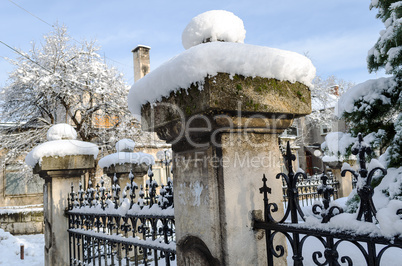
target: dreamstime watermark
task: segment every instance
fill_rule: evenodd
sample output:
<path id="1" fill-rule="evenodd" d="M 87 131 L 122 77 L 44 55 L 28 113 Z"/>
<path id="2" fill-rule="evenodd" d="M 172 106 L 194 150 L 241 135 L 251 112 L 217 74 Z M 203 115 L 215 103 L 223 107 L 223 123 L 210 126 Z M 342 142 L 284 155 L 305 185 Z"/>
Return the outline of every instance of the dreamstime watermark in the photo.
<path id="1" fill-rule="evenodd" d="M 189 114 L 192 110 L 183 110 L 177 105 L 163 102 L 152 104 L 150 110 L 146 117 L 143 116 L 143 125 L 149 129 L 164 132 L 169 134 L 169 128 L 161 129 L 163 127 L 168 127 L 167 122 L 175 121 L 174 133 L 170 135 L 172 139 L 168 140 L 170 144 L 176 144 L 183 140 L 195 148 L 203 148 L 207 147 L 211 144 L 216 147 L 222 147 L 223 143 L 221 138 L 222 133 L 226 133 L 229 138 L 226 142 L 229 146 L 235 146 L 239 140 L 255 148 L 260 147 L 266 147 L 272 144 L 266 139 L 255 136 L 259 133 L 280 133 L 291 123 L 293 118 L 287 114 L 272 114 L 260 112 L 242 112 L 242 102 L 238 100 L 237 109 L 229 112 Z"/>

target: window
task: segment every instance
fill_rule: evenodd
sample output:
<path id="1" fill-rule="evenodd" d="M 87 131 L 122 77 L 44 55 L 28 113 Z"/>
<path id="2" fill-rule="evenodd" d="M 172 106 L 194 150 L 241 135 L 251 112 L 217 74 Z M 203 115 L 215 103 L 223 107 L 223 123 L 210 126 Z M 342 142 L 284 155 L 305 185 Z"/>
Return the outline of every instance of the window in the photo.
<path id="1" fill-rule="evenodd" d="M 294 126 L 292 126 L 288 128 L 284 131 L 283 135 L 286 136 L 298 136 L 298 128 Z"/>
<path id="2" fill-rule="evenodd" d="M 331 128 L 327 125 L 326 124 L 322 124 L 321 126 L 320 124 L 320 131 L 321 135 L 327 135 L 330 131 L 331 133 Z"/>
<path id="3" fill-rule="evenodd" d="M 28 171 L 23 171 L 23 166 L 20 164 L 7 164 L 4 169 L 5 185 L 5 194 L 9 195 L 38 194 L 43 192 L 43 188 L 44 180 L 39 177 L 38 175 L 34 175 Z"/>
<path id="4" fill-rule="evenodd" d="M 161 168 L 156 168 L 154 169 L 153 167 L 152 171 L 154 175 L 153 178 L 158 184 L 160 187 L 162 184 L 165 185 L 163 181 L 163 180 L 161 172 Z"/>

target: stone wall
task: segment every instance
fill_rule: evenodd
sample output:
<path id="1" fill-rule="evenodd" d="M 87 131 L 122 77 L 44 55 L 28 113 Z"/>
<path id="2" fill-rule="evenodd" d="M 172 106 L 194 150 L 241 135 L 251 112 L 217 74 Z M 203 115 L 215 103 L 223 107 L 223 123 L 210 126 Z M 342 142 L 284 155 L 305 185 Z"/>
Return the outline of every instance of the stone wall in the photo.
<path id="1" fill-rule="evenodd" d="M 0 209 L 0 227 L 6 231 L 14 235 L 29 234 L 40 234 L 44 233 L 44 224 L 43 207 L 39 208 L 32 208 L 12 209 L 8 208 Z"/>

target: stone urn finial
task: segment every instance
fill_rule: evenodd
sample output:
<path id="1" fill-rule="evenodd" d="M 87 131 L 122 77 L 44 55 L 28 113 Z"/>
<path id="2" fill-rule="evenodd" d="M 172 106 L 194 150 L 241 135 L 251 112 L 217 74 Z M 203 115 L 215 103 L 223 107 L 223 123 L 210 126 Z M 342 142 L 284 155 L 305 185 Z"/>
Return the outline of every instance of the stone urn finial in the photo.
<path id="1" fill-rule="evenodd" d="M 225 42 L 244 43 L 245 35 L 246 31 L 242 20 L 231 12 L 223 10 L 211 10 L 203 13 L 193 18 L 183 31 L 182 36 L 182 43 L 184 48 L 187 49 L 199 44 L 209 42 L 217 42 L 215 41 Z"/>

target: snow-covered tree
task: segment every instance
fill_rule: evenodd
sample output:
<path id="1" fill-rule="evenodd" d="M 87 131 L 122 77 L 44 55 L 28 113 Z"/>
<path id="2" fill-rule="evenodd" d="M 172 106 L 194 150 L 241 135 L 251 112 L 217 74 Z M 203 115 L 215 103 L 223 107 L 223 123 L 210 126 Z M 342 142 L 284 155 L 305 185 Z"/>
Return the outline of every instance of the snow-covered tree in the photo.
<path id="1" fill-rule="evenodd" d="M 402 166 L 402 150 L 400 129 L 402 128 L 401 110 L 402 104 L 402 1 L 376 0 L 371 1 L 370 9 L 377 8 L 378 10 L 377 18 L 381 19 L 385 25 L 385 30 L 380 31 L 380 36 L 373 48 L 369 51 L 367 59 L 369 72 L 373 72 L 383 68 L 386 74 L 393 75 L 390 77 L 367 81 L 353 88 L 340 99 L 339 106 L 339 113 L 349 122 L 350 128 L 350 132 L 355 136 L 360 132 L 364 135 L 372 134 L 374 143 L 380 149 L 382 153 L 388 148 L 387 153 L 386 151 L 388 167 L 397 167 Z"/>
<path id="2" fill-rule="evenodd" d="M 97 51 L 99 50 L 95 42 L 83 41 L 79 43 L 73 40 L 68 34 L 65 26 L 56 26 L 52 32 L 44 37 L 44 42 L 39 45 L 32 44 L 32 49 L 28 52 L 21 51 L 21 55 L 15 60 L 8 61 L 15 66 L 14 71 L 10 73 L 7 85 L 2 89 L 0 107 L 2 111 L 1 122 L 10 122 L 11 127 L 7 127 L 0 132 L 0 140 L 2 148 L 9 151 L 9 155 L 17 155 L 30 149 L 38 143 L 43 141 L 47 131 L 50 126 L 57 123 L 67 123 L 73 125 L 81 140 L 114 145 L 115 141 L 121 138 L 130 138 L 137 141 L 142 135 L 138 122 L 132 117 L 127 108 L 127 101 L 128 87 L 120 73 L 115 69 L 107 66 Z"/>
<path id="3" fill-rule="evenodd" d="M 354 85 L 354 83 L 343 80 L 332 75 L 324 79 L 318 75 L 313 81 L 314 86 L 311 91 L 312 113 L 306 117 L 308 123 L 316 125 L 318 124 L 325 125 L 331 127 L 332 123 L 338 120 L 338 119 L 334 113 L 334 108 L 340 96 L 346 91 Z"/>

